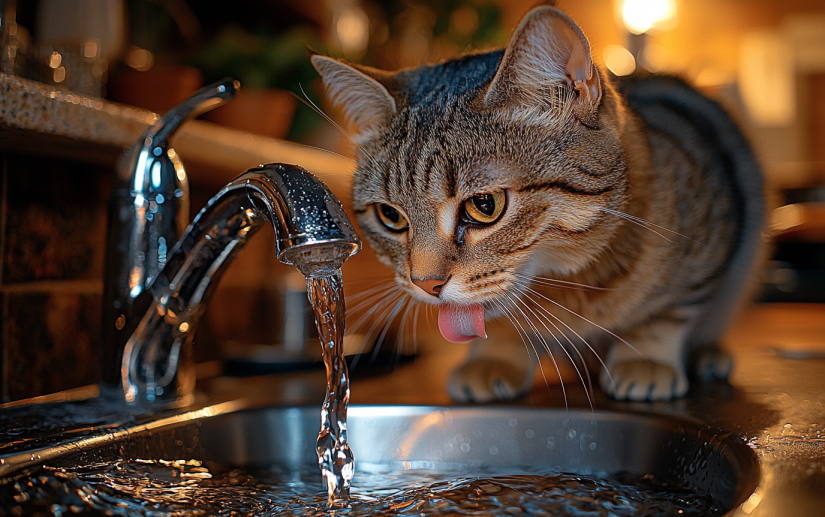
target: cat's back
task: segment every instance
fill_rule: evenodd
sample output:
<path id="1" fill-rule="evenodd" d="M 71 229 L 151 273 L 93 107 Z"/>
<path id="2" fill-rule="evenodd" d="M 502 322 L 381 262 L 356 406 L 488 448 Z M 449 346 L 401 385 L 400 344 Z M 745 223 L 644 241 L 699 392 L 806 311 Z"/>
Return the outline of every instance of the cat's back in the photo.
<path id="1" fill-rule="evenodd" d="M 677 190 L 676 210 L 682 223 L 680 230 L 698 237 L 698 242 L 715 244 L 714 248 L 727 247 L 726 258 L 720 258 L 715 272 L 724 276 L 723 284 L 706 313 L 703 325 L 697 327 L 690 341 L 702 344 L 716 340 L 753 282 L 764 252 L 763 234 L 766 215 L 764 180 L 758 161 L 745 135 L 728 113 L 715 101 L 700 93 L 681 79 L 669 76 L 641 75 L 620 80 L 617 85 L 628 106 L 643 122 L 655 167 L 666 170 L 665 163 L 672 163 L 677 155 L 685 163 L 674 180 Z M 729 242 L 714 243 L 713 238 L 719 227 L 730 227 Z M 695 232 L 698 224 L 704 230 Z M 709 254 L 707 249 L 698 256 Z"/>

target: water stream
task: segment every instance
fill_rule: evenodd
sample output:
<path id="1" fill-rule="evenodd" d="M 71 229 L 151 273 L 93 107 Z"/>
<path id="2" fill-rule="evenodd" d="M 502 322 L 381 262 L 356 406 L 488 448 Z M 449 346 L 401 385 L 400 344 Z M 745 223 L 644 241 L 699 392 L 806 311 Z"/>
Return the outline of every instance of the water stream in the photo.
<path id="1" fill-rule="evenodd" d="M 317 457 L 328 493 L 328 506 L 333 507 L 346 507 L 349 502 L 351 481 L 354 473 L 354 459 L 347 441 L 347 410 L 350 391 L 349 384 L 350 380 L 343 352 L 343 340 L 345 329 L 345 308 L 341 272 L 339 268 L 333 275 L 321 277 L 307 277 L 307 293 L 314 311 L 327 377 L 327 387 L 325 400 L 321 412 L 321 427 L 317 440 Z"/>

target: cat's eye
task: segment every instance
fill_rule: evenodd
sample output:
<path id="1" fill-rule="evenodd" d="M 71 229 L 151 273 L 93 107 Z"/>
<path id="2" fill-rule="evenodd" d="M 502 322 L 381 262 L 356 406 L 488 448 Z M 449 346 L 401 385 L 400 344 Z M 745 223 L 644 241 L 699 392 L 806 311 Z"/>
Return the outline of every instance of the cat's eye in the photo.
<path id="1" fill-rule="evenodd" d="M 406 230 L 408 226 L 408 220 L 395 208 L 386 204 L 375 204 L 375 210 L 378 218 L 383 225 L 389 230 L 395 232 L 401 232 Z"/>
<path id="2" fill-rule="evenodd" d="M 502 191 L 493 192 L 477 194 L 468 199 L 464 203 L 464 209 L 467 217 L 473 222 L 487 225 L 496 222 L 502 214 L 504 210 L 506 202 L 506 194 Z"/>

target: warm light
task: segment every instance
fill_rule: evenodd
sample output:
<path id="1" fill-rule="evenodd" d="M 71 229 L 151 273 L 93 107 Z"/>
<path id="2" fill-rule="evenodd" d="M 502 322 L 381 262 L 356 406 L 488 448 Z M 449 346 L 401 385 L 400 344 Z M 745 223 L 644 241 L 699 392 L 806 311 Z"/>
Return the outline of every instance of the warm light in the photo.
<path id="1" fill-rule="evenodd" d="M 609 70 L 618 76 L 624 76 L 629 75 L 635 71 L 636 67 L 635 59 L 629 50 L 619 45 L 609 45 L 604 48 L 603 55 L 604 61 Z"/>
<path id="2" fill-rule="evenodd" d="M 760 488 L 756 488 L 758 489 L 742 504 L 741 509 L 745 514 L 750 515 L 756 508 L 760 504 L 762 499 L 761 492 Z"/>
<path id="3" fill-rule="evenodd" d="M 462 6 L 453 11 L 450 17 L 449 24 L 450 30 L 461 36 L 471 36 L 477 30 L 479 23 L 479 19 L 478 14 L 475 9 L 469 6 Z"/>
<path id="4" fill-rule="evenodd" d="M 53 52 L 49 59 L 48 64 L 50 68 L 55 69 L 60 68 L 62 61 L 62 55 L 58 52 Z"/>
<path id="5" fill-rule="evenodd" d="M 85 42 L 83 47 L 84 57 L 89 58 L 93 58 L 98 55 L 99 47 L 97 42 L 93 40 L 89 40 Z"/>
<path id="6" fill-rule="evenodd" d="M 623 21 L 628 30 L 635 34 L 641 34 L 646 32 L 656 26 L 660 26 L 675 21 L 676 15 L 676 8 L 674 0 L 624 0 L 622 12 Z"/>
<path id="7" fill-rule="evenodd" d="M 645 45 L 639 57 L 640 65 L 650 72 L 660 72 L 669 68 L 669 64 L 667 51 L 664 46 L 653 41 L 648 41 Z"/>
<path id="8" fill-rule="evenodd" d="M 125 61 L 127 65 L 139 71 L 146 71 L 152 68 L 154 61 L 154 55 L 148 50 L 133 46 L 127 54 Z"/>
<path id="9" fill-rule="evenodd" d="M 335 25 L 336 33 L 342 49 L 345 55 L 355 57 L 359 57 L 366 49 L 369 36 L 369 21 L 363 10 L 359 8 L 350 8 L 342 11 L 336 18 Z"/>
<path id="10" fill-rule="evenodd" d="M 59 83 L 65 80 L 66 76 L 66 71 L 65 67 L 62 66 L 54 70 L 54 76 L 53 74 L 54 82 Z"/>
<path id="11" fill-rule="evenodd" d="M 789 204 L 774 209 L 771 215 L 769 225 L 771 230 L 775 233 L 780 233 L 795 227 L 800 226 L 806 222 L 805 211 L 802 205 L 796 204 Z"/>

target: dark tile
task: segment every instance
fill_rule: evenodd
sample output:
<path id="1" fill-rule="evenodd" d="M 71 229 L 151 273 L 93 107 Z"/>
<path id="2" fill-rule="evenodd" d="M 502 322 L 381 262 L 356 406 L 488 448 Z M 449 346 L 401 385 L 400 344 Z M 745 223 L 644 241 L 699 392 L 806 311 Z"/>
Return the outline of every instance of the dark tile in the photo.
<path id="1" fill-rule="evenodd" d="M 106 224 L 106 208 L 110 171 L 102 166 L 51 158 L 9 154 L 7 158 L 8 165 L 5 242 L 3 248 L 3 284 L 38 281 L 90 279 L 102 277 Z"/>
<path id="2" fill-rule="evenodd" d="M 7 360 L 7 300 L 7 296 L 5 292 L 0 291 L 0 402 L 4 402 L 8 401 L 8 383 Z"/>
<path id="3" fill-rule="evenodd" d="M 98 378 L 98 355 L 97 348 L 100 337 L 100 295 L 69 293 L 6 293 L 8 317 L 6 324 L 6 346 L 8 399 L 15 400 L 51 393 L 96 382 Z"/>

